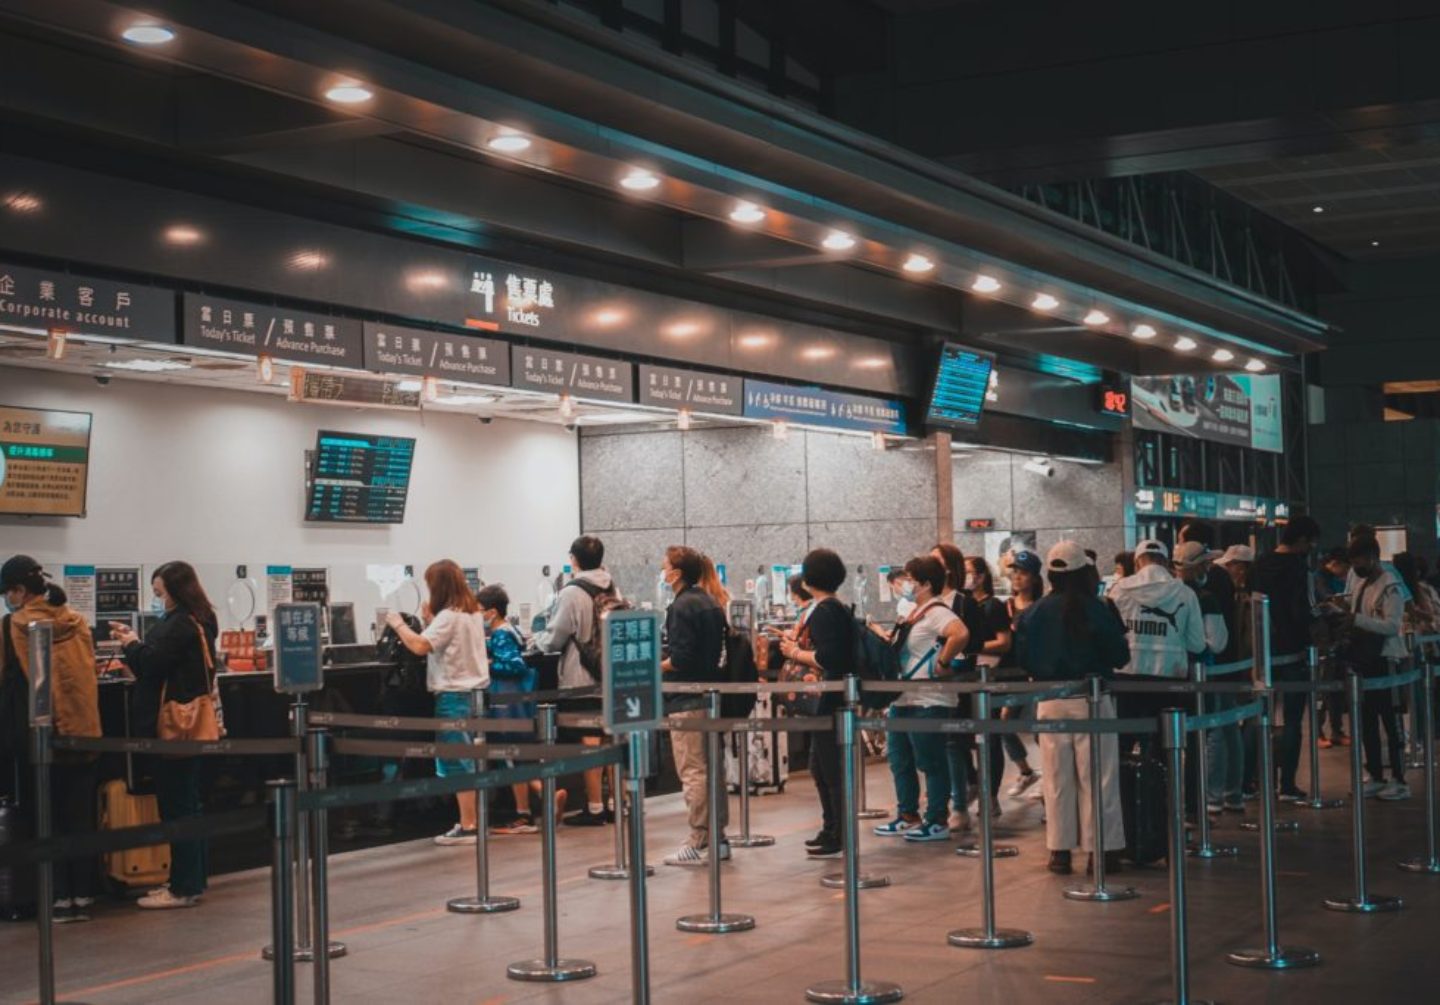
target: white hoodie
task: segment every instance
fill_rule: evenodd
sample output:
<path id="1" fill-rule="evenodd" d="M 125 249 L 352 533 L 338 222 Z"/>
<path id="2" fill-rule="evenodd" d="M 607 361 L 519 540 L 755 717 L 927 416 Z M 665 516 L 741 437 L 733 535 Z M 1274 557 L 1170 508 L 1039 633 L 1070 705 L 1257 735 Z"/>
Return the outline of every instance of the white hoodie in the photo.
<path id="1" fill-rule="evenodd" d="M 1406 643 L 1402 633 L 1404 608 L 1403 582 L 1398 575 L 1393 574 L 1388 563 L 1381 563 L 1379 574 L 1369 583 L 1354 575 L 1356 586 L 1350 597 L 1356 628 L 1384 637 L 1382 655 L 1388 658 L 1403 659 L 1407 654 Z"/>
<path id="2" fill-rule="evenodd" d="M 1151 564 L 1115 583 L 1108 596 L 1115 604 L 1125 622 L 1132 661 L 1118 672 L 1180 679 L 1188 678 L 1191 655 L 1203 653 L 1207 647 L 1204 619 L 1196 593 L 1162 566 Z"/>
<path id="3" fill-rule="evenodd" d="M 559 688 L 587 687 L 596 683 L 582 665 L 577 647 L 569 643 L 589 641 L 594 630 L 594 601 L 586 591 L 573 583 L 583 580 L 601 589 L 608 589 L 614 584 L 609 572 L 602 568 L 578 573 L 574 581 L 565 585 L 557 594 L 553 613 L 545 628 L 535 635 L 535 644 L 543 652 L 561 654 L 558 676 Z"/>

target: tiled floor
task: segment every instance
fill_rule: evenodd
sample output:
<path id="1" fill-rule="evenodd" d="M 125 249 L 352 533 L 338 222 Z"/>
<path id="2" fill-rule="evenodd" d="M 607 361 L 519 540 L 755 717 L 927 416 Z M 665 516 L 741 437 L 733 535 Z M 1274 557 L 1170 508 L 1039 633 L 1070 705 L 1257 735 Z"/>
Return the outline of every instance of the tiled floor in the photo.
<path id="1" fill-rule="evenodd" d="M 610 855 L 611 831 L 564 828 L 559 847 L 561 955 L 591 959 L 600 976 L 568 986 L 528 985 L 507 980 L 504 966 L 542 951 L 538 837 L 494 840 L 492 890 L 522 897 L 521 911 L 488 917 L 448 915 L 444 901 L 473 890 L 473 850 L 413 843 L 337 856 L 331 861 L 331 928 L 351 952 L 331 965 L 333 1001 L 350 1003 L 453 1002 L 613 1003 L 630 1000 L 629 911 L 626 884 L 589 880 L 585 870 Z M 1116 878 L 1143 891 L 1139 900 L 1103 905 L 1069 902 L 1060 895 L 1068 881 L 1045 872 L 1039 803 L 1006 801 L 1001 834 L 1021 847 L 1021 857 L 996 862 L 998 922 L 1034 932 L 1033 947 L 991 952 L 950 948 L 945 933 L 980 923 L 978 864 L 953 855 L 950 844 L 913 846 L 864 834 L 864 869 L 891 876 L 893 886 L 861 893 L 864 974 L 901 983 L 912 1002 L 1136 1002 L 1167 997 L 1169 989 L 1169 882 L 1163 869 L 1128 872 Z M 1440 878 L 1401 873 L 1393 862 L 1423 850 L 1423 801 L 1369 804 L 1371 889 L 1406 896 L 1403 913 L 1367 917 L 1330 913 L 1320 903 L 1351 888 L 1350 812 L 1283 809 L 1303 830 L 1278 838 L 1280 923 L 1284 942 L 1318 948 L 1325 958 L 1319 969 L 1276 974 L 1228 966 L 1224 953 L 1260 939 L 1257 837 L 1228 823 L 1218 833 L 1242 848 L 1241 859 L 1189 864 L 1192 993 L 1224 1002 L 1352 1003 L 1426 1000 L 1440 979 Z M 724 871 L 725 910 L 754 914 L 755 930 L 721 937 L 677 932 L 674 918 L 706 910 L 707 873 L 657 866 L 685 830 L 675 797 L 651 801 L 646 818 L 657 876 L 649 883 L 653 1001 L 660 1002 L 799 1002 L 808 983 L 845 976 L 842 899 L 817 881 L 840 863 L 805 861 L 802 844 L 817 824 L 809 778 L 795 777 L 786 795 L 754 800 L 754 827 L 779 839 L 773 848 L 739 850 Z M 271 974 L 257 950 L 269 938 L 268 873 L 253 872 L 217 878 L 201 909 L 150 915 L 119 903 L 105 906 L 93 922 L 56 930 L 60 998 L 106 1005 L 131 1002 L 256 1002 L 269 1000 Z M 0 926 L 0 1002 L 34 1000 L 35 926 Z M 883 805 L 891 792 L 887 769 L 878 763 L 868 769 L 871 803 Z M 1336 783 L 1346 776 L 1345 751 L 1326 751 L 1323 768 Z M 300 1001 L 311 998 L 310 967 L 296 966 Z"/>

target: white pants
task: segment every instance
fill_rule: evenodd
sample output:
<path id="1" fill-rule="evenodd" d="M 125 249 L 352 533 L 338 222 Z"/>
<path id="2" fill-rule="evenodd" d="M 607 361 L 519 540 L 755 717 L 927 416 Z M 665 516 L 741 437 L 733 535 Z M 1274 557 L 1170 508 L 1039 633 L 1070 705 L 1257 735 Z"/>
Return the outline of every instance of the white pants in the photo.
<path id="1" fill-rule="evenodd" d="M 1093 852 L 1093 823 L 1090 763 L 1092 743 L 1097 737 L 1082 733 L 1066 734 L 1039 732 L 1037 736 L 1041 759 L 1042 781 L 1045 802 L 1047 847 L 1053 852 L 1078 848 Z M 1126 847 L 1118 774 L 1118 737 L 1112 734 L 1100 736 L 1102 801 L 1105 851 L 1118 851 Z M 1036 720 L 1083 719 L 1089 717 L 1088 701 L 1084 698 L 1069 698 L 1040 702 L 1037 706 Z M 1101 700 L 1100 712 L 1101 718 L 1115 718 L 1114 700 L 1108 695 Z"/>

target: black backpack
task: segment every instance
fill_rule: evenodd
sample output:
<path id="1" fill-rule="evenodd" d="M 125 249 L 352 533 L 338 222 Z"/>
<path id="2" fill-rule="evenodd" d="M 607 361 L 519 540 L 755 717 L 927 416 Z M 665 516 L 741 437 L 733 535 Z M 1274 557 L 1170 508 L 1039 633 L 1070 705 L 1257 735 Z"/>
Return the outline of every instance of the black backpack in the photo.
<path id="1" fill-rule="evenodd" d="M 723 641 L 719 667 L 725 682 L 736 684 L 753 684 L 758 682 L 759 675 L 752 644 L 746 634 L 728 626 Z M 721 716 L 728 718 L 747 718 L 753 711 L 758 697 L 753 693 L 725 694 L 721 695 Z"/>
<path id="2" fill-rule="evenodd" d="M 387 626 L 377 643 L 377 654 L 382 661 L 393 664 L 395 668 L 387 675 L 383 685 L 386 690 L 405 695 L 426 694 L 428 658 L 416 654 L 406 647 L 394 629 Z M 423 625 L 414 615 L 401 614 L 408 628 L 417 633 L 423 632 Z"/>
<path id="3" fill-rule="evenodd" d="M 575 579 L 565 587 L 578 587 L 591 599 L 593 616 L 590 637 L 584 641 L 573 637 L 571 642 L 575 646 L 582 666 L 592 679 L 598 683 L 602 679 L 603 656 L 603 642 L 601 628 L 603 614 L 612 611 L 623 611 L 633 609 L 632 605 L 620 596 L 613 585 L 603 588 L 584 580 Z"/>

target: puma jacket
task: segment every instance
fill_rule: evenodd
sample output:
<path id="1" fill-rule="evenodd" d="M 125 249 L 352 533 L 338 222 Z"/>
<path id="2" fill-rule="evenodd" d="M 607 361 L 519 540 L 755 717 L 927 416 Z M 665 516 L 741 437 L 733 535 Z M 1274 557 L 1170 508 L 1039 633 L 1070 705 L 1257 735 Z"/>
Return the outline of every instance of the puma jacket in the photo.
<path id="1" fill-rule="evenodd" d="M 1162 566 L 1150 565 L 1114 583 L 1108 595 L 1115 604 L 1125 625 L 1131 661 L 1117 672 L 1171 678 L 1188 678 L 1190 660 L 1203 653 L 1207 647 L 1203 615 L 1197 593 Z"/>

